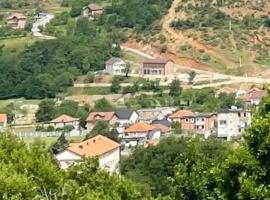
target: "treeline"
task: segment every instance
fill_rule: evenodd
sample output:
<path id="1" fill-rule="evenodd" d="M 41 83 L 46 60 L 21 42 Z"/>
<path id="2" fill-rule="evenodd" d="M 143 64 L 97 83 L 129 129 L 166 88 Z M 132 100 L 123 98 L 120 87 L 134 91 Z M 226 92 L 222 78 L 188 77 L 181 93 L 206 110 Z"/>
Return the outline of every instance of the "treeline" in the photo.
<path id="1" fill-rule="evenodd" d="M 9 55 L 5 55 L 0 58 L 0 98 L 9 98 L 16 97 L 35 98 L 39 99 L 47 97 L 54 97 L 57 93 L 65 91 L 66 87 L 71 86 L 78 75 L 83 74 L 89 71 L 93 71 L 103 69 L 105 61 L 112 56 L 119 56 L 120 52 L 119 45 L 114 40 L 111 33 L 101 33 L 86 19 L 79 19 L 73 31 L 72 35 L 53 40 L 39 41 L 28 47 L 17 57 L 9 57 Z"/>
<path id="2" fill-rule="evenodd" d="M 76 200 L 80 199 L 103 200 L 113 199 L 126 200 L 133 200 L 150 199 L 149 194 L 142 193 L 138 184 L 136 184 L 129 180 L 114 174 L 112 175 L 104 171 L 99 170 L 97 161 L 91 160 L 85 161 L 83 164 L 74 166 L 67 170 L 63 171 L 59 169 L 53 158 L 48 151 L 44 143 L 37 141 L 27 147 L 26 144 L 19 139 L 9 134 L 2 133 L 0 136 L 0 161 L 0 197 L 4 200 L 22 200 L 45 199 L 63 199 Z"/>
<path id="3" fill-rule="evenodd" d="M 140 31 L 144 30 L 150 27 L 154 21 L 158 20 L 166 13 L 167 9 L 171 7 L 172 0 L 124 0 L 116 1 L 118 0 L 108 1 L 108 6 L 105 7 L 105 13 L 103 16 L 106 24 L 121 28 L 127 27 L 128 28 L 135 28 L 135 30 Z M 82 13 L 82 8 L 90 3 L 96 2 L 102 5 L 102 1 L 95 1 L 81 0 L 77 1 L 67 0 L 63 0 L 62 5 L 67 6 L 72 6 L 70 13 L 71 17 L 77 17 Z"/>
<path id="4" fill-rule="evenodd" d="M 194 200 L 209 199 L 234 199 L 238 200 L 249 199 L 269 199 L 270 195 L 270 183 L 269 150 L 270 117 L 268 113 L 270 112 L 269 96 L 268 96 L 256 113 L 251 125 L 243 136 L 244 140 L 228 142 L 214 138 L 204 139 L 200 137 L 180 138 L 168 138 L 161 141 L 160 145 L 147 148 L 142 148 L 136 149 L 132 155 L 122 160 L 121 170 L 124 175 L 144 185 L 144 192 L 150 192 L 155 197 L 161 197 L 170 200 L 185 200 L 190 199 Z"/>

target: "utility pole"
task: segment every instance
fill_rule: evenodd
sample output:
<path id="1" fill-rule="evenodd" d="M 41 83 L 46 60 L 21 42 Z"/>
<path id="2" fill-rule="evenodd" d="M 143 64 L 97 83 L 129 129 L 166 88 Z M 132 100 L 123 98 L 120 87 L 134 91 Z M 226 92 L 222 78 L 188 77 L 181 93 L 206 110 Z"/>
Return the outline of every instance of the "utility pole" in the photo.
<path id="1" fill-rule="evenodd" d="M 239 68 L 242 68 L 242 56 L 240 56 L 239 61 Z"/>
<path id="2" fill-rule="evenodd" d="M 232 24 L 230 19 L 229 22 L 229 31 L 232 32 Z"/>

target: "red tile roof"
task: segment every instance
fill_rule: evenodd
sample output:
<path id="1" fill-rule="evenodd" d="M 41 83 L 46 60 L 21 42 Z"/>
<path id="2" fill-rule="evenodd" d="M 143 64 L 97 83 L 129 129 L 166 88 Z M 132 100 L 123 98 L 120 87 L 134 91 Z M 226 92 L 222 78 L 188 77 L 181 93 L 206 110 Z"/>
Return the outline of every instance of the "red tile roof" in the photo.
<path id="1" fill-rule="evenodd" d="M 172 119 L 176 118 L 180 118 L 193 117 L 195 116 L 193 112 L 189 110 L 180 110 L 174 113 L 170 116 L 168 117 Z"/>
<path id="2" fill-rule="evenodd" d="M 27 18 L 21 13 L 12 13 L 6 18 L 9 20 L 14 19 L 12 18 L 25 19 Z"/>
<path id="3" fill-rule="evenodd" d="M 96 4 L 89 4 L 87 7 L 92 11 L 103 10 L 103 9 L 100 5 Z"/>
<path id="4" fill-rule="evenodd" d="M 113 120 L 111 119 L 115 116 L 115 112 L 93 112 L 89 113 L 89 114 L 86 121 L 89 122 L 93 122 L 97 120 L 108 121 Z"/>
<path id="5" fill-rule="evenodd" d="M 77 154 L 81 156 L 90 157 L 100 156 L 101 155 L 108 152 L 113 150 L 117 148 L 119 148 L 120 144 L 108 138 L 101 135 L 98 135 L 94 137 L 84 141 L 80 143 L 71 143 L 73 144 L 68 147 L 68 150 Z"/>
<path id="6" fill-rule="evenodd" d="M 171 131 L 170 127 L 164 126 L 166 125 L 158 124 L 151 124 L 161 131 L 161 133 L 169 133 Z"/>
<path id="7" fill-rule="evenodd" d="M 60 116 L 50 122 L 54 123 L 66 123 L 78 121 L 79 119 L 71 117 L 67 115 L 62 115 Z"/>
<path id="8" fill-rule="evenodd" d="M 138 122 L 140 123 L 137 123 L 133 125 L 132 125 L 126 129 L 125 128 L 125 133 L 129 133 L 138 132 L 136 133 L 142 132 L 142 133 L 151 131 L 152 130 L 156 129 L 156 127 L 152 125 L 147 124 L 143 122 Z"/>
<path id="9" fill-rule="evenodd" d="M 7 114 L 0 114 L 0 123 L 5 123 L 7 120 Z"/>

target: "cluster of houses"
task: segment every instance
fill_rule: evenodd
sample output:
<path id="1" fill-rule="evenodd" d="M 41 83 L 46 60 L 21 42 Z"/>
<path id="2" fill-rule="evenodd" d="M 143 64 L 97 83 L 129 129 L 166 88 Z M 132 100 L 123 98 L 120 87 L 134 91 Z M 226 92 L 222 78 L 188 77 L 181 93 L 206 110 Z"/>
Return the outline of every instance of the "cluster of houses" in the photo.
<path id="1" fill-rule="evenodd" d="M 119 133 L 118 137 L 120 144 L 106 137 L 99 135 L 80 143 L 73 143 L 64 151 L 56 155 L 56 158 L 61 168 L 65 169 L 75 163 L 79 162 L 85 157 L 97 157 L 100 167 L 114 173 L 119 169 L 120 153 L 120 147 L 124 149 L 128 149 L 139 145 L 147 147 L 159 144 L 160 138 L 168 136 L 172 133 L 171 123 L 175 122 L 179 122 L 183 131 L 185 134 L 194 133 L 203 134 L 206 138 L 212 134 L 217 134 L 217 137 L 230 139 L 234 137 L 239 137 L 244 130 L 251 122 L 251 115 L 250 111 L 241 110 L 236 108 L 216 113 L 199 113 L 184 109 L 178 110 L 175 108 L 158 108 L 154 109 L 144 109 L 135 111 L 125 110 L 110 112 L 91 112 L 86 120 L 87 124 L 87 128 L 91 131 L 97 121 L 104 121 L 112 125 L 116 125 Z M 62 127 L 68 125 L 78 126 L 78 119 L 63 115 L 54 120 L 51 121 L 51 124 L 57 127 Z"/>

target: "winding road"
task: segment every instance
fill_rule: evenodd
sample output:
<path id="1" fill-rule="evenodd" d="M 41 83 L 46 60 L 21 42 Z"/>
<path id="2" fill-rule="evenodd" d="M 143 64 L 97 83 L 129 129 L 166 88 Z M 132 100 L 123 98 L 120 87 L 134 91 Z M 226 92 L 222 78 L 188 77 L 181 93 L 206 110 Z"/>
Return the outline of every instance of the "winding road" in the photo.
<path id="1" fill-rule="evenodd" d="M 33 23 L 32 30 L 31 30 L 34 37 L 37 37 L 43 39 L 55 39 L 55 37 L 42 34 L 40 28 L 38 27 L 45 27 L 47 23 L 48 24 L 54 17 L 54 15 L 50 14 L 46 14 L 46 15 L 42 17 L 35 22 Z"/>

